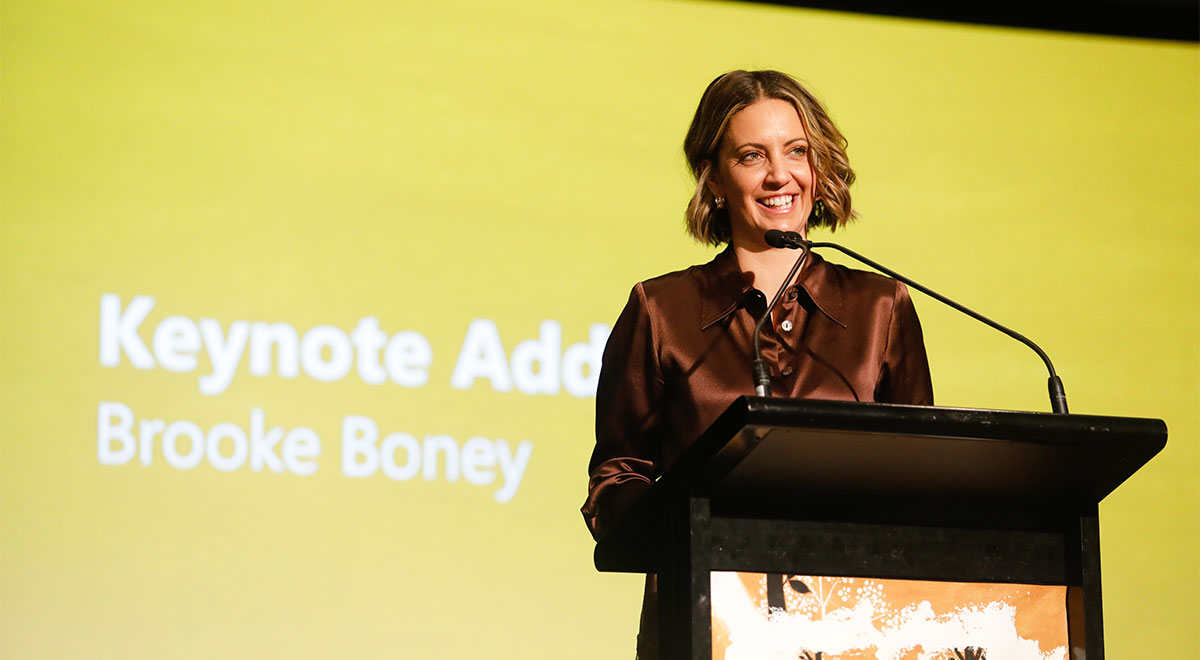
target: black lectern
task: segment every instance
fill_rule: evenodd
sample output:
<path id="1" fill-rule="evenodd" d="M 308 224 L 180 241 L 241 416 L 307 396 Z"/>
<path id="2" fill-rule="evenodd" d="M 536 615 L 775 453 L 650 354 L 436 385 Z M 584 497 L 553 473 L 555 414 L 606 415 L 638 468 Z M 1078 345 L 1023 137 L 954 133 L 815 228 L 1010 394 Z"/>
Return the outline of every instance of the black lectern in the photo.
<path id="1" fill-rule="evenodd" d="M 903 579 L 1066 585 L 1071 648 L 1085 648 L 1087 660 L 1104 660 L 1097 504 L 1165 446 L 1167 430 L 1162 420 L 751 397 L 737 399 L 697 441 L 597 543 L 594 562 L 600 571 L 658 573 L 662 658 L 710 658 L 711 651 L 710 571 L 719 570 Z"/>

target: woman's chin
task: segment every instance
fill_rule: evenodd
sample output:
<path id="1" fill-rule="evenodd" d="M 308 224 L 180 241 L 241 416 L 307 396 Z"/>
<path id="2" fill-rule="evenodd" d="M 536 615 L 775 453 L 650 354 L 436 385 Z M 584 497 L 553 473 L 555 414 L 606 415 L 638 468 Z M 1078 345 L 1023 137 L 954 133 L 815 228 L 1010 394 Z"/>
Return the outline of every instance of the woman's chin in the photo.
<path id="1" fill-rule="evenodd" d="M 771 217 L 765 218 L 758 224 L 758 228 L 759 233 L 764 233 L 769 230 L 774 229 L 782 231 L 803 233 L 804 223 L 798 214 L 792 214 L 785 217 Z"/>

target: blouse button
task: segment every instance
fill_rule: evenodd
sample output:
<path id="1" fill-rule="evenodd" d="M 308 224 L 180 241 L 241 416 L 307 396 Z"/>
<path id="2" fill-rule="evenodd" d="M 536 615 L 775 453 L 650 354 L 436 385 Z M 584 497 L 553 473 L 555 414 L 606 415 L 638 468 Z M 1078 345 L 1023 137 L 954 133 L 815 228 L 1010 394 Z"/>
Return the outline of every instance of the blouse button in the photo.
<path id="1" fill-rule="evenodd" d="M 781 329 L 786 332 L 791 330 L 794 326 L 790 320 L 783 320 L 781 323 Z"/>
<path id="2" fill-rule="evenodd" d="M 793 370 L 791 366 L 786 366 L 782 368 L 781 372 L 783 376 L 790 376 Z"/>

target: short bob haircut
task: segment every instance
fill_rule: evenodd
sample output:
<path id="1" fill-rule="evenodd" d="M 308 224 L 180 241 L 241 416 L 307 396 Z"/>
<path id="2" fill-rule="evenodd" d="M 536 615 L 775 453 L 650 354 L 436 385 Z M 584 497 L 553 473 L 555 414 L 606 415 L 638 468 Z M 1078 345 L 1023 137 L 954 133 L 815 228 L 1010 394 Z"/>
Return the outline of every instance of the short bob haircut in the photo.
<path id="1" fill-rule="evenodd" d="M 732 235 L 731 222 L 727 211 L 717 206 L 715 198 L 708 186 L 726 130 L 733 116 L 746 107 L 763 99 L 781 99 L 795 107 L 807 133 L 810 165 L 814 174 L 814 206 L 807 222 L 808 227 L 828 227 L 832 232 L 858 215 L 852 208 L 849 187 L 856 180 L 845 151 L 847 142 L 820 102 L 794 79 L 786 74 L 771 70 L 752 71 L 736 70 L 720 76 L 710 83 L 702 97 L 684 142 L 684 153 L 696 183 L 695 192 L 686 210 L 686 227 L 689 234 L 699 242 L 717 246 L 730 241 Z"/>

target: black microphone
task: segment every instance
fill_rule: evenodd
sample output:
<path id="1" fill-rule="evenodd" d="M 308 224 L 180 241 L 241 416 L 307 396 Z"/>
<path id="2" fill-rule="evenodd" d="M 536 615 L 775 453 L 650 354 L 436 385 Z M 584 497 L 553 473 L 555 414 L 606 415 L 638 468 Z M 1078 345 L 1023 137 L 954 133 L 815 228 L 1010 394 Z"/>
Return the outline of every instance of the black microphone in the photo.
<path id="1" fill-rule="evenodd" d="M 794 249 L 806 246 L 805 240 L 799 232 L 783 231 L 776 229 L 772 229 L 765 232 L 764 237 L 765 242 L 769 245 L 776 248 L 787 248 Z"/>
<path id="2" fill-rule="evenodd" d="M 753 334 L 753 344 L 754 360 L 753 365 L 756 395 L 763 397 L 770 396 L 771 392 L 770 383 L 770 372 L 761 356 L 760 339 L 762 329 L 766 321 L 771 317 L 772 311 L 793 279 L 807 257 L 809 250 L 805 248 L 794 264 L 763 315 L 756 324 Z M 792 232 L 781 232 L 777 230 L 767 230 L 766 237 L 768 244 L 774 247 L 785 247 L 771 242 L 774 235 L 793 234 L 799 238 L 799 234 Z M 790 245 L 786 247 L 804 247 L 801 245 Z"/>
<path id="3" fill-rule="evenodd" d="M 812 242 L 805 239 L 797 232 L 774 230 L 766 231 L 764 238 L 768 245 L 779 248 L 803 249 L 802 261 L 812 248 L 833 248 L 923 293 L 1004 333 L 1031 348 L 1044 361 L 1049 373 L 1048 388 L 1053 412 L 1063 414 L 1069 413 L 1062 382 L 1045 352 L 1033 342 L 1024 336 L 882 265 L 838 244 L 829 242 Z M 758 357 L 756 336 L 756 358 Z"/>

